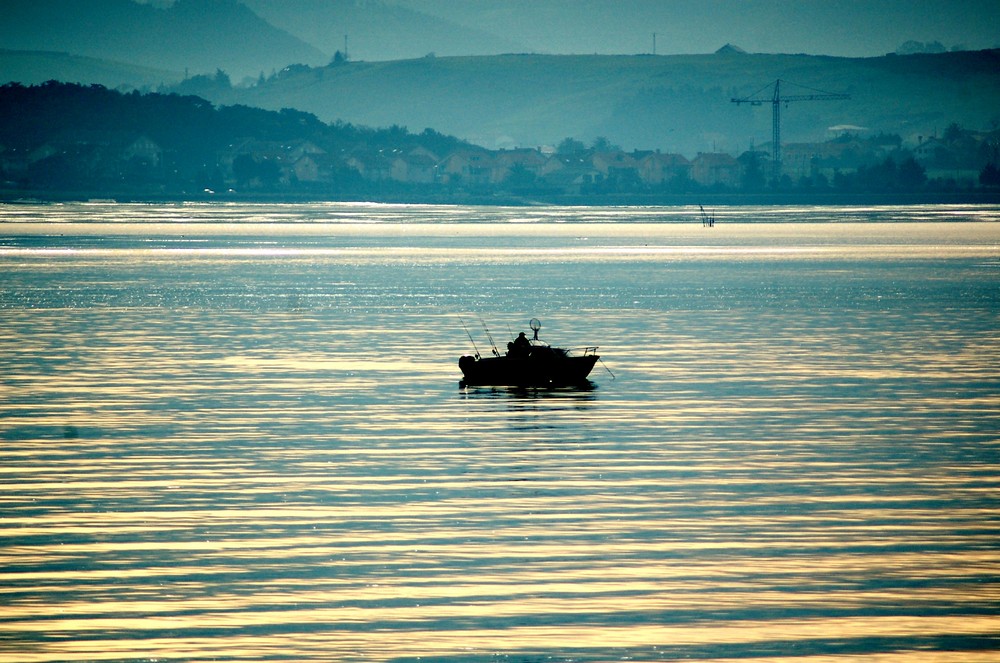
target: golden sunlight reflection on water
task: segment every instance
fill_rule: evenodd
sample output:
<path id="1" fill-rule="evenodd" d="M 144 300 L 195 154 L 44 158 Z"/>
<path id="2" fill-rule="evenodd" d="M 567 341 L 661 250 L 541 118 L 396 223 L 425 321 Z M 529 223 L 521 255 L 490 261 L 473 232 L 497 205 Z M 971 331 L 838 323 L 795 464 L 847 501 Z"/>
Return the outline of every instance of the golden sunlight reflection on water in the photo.
<path id="1" fill-rule="evenodd" d="M 968 223 L 910 223 L 904 208 L 797 211 L 843 224 L 735 224 L 742 214 L 771 220 L 788 209 L 722 210 L 716 231 L 653 223 L 659 214 L 682 220 L 690 210 L 621 210 L 626 225 L 613 226 L 614 211 L 352 206 L 98 206 L 15 207 L 0 235 L 0 440 L 0 659 L 23 661 L 112 660 L 592 660 L 987 661 L 1000 653 L 1000 435 L 1000 230 L 995 209 L 943 208 L 914 211 L 923 221 L 967 215 Z M 458 387 L 457 357 L 472 350 L 463 322 L 483 353 L 490 350 L 484 323 L 501 346 L 535 314 L 543 320 L 542 336 L 558 344 L 603 346 L 590 389 L 545 391 Z M 860 225 L 866 214 L 895 224 Z M 140 214 L 160 225 L 128 223 Z"/>

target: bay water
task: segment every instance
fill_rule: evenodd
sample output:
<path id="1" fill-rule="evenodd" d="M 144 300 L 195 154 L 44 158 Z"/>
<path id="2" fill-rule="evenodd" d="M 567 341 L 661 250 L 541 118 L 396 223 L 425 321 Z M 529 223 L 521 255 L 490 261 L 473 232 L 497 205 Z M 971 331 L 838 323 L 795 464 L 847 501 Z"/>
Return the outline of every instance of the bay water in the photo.
<path id="1" fill-rule="evenodd" d="M 248 660 L 363 661 L 619 661 L 623 660 L 1000 661 L 1000 209 L 994 206 L 834 207 L 729 207 L 714 210 L 716 227 L 704 228 L 698 208 L 485 207 L 352 204 L 87 204 L 0 206 L 0 660 L 21 661 Z M 542 321 L 541 338 L 561 347 L 599 346 L 602 358 L 585 389 L 534 390 L 460 387 L 459 356 L 504 347 L 535 316 Z"/>

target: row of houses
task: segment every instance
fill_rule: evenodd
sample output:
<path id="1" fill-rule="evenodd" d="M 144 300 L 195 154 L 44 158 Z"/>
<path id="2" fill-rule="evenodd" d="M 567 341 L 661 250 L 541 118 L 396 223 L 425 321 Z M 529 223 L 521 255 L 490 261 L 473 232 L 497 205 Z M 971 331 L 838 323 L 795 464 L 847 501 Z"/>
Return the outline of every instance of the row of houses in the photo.
<path id="1" fill-rule="evenodd" d="M 365 146 L 329 151 L 308 140 L 266 141 L 248 138 L 227 146 L 204 164 L 225 185 L 241 190 L 305 186 L 320 188 L 348 180 L 376 183 L 393 182 L 409 185 L 441 185 L 459 188 L 533 188 L 570 193 L 678 186 L 692 183 L 705 187 L 739 188 L 748 181 L 747 170 L 755 167 L 764 173 L 771 173 L 768 152 L 747 152 L 738 159 L 727 153 L 702 153 L 693 158 L 657 151 L 583 151 L 567 154 L 548 149 L 516 149 L 492 151 L 470 145 L 440 156 L 422 146 L 376 150 Z M 0 145 L 0 172 L 7 181 L 21 179 L 61 163 L 72 162 L 74 170 L 100 178 L 127 178 L 142 174 L 146 181 L 167 180 L 180 161 L 178 154 L 166 150 L 146 136 L 113 134 L 101 136 L 76 136 L 70 141 L 51 141 L 30 150 L 9 150 Z M 836 171 L 848 172 L 900 150 L 899 139 L 882 141 L 847 138 L 821 143 L 783 145 L 783 173 L 794 181 L 819 175 L 830 177 Z M 947 145 L 936 139 L 921 142 L 911 153 L 921 163 L 941 162 Z"/>
<path id="2" fill-rule="evenodd" d="M 416 185 L 436 184 L 469 187 L 548 187 L 572 193 L 606 183 L 635 183 L 654 186 L 689 180 L 705 186 L 719 185 L 738 186 L 743 166 L 729 154 L 700 154 L 691 161 L 682 155 L 648 151 L 625 152 L 619 151 L 561 154 L 539 149 L 517 149 L 493 151 L 474 147 L 463 148 L 444 155 L 438 155 L 423 147 L 377 151 L 358 149 L 332 154 L 307 141 L 281 143 L 247 140 L 233 146 L 219 157 L 226 179 L 236 184 L 262 185 L 260 181 L 243 182 L 238 164 L 252 162 L 258 164 L 272 162 L 279 167 L 281 184 L 330 182 L 347 169 L 368 182 L 391 181 Z"/>
<path id="3" fill-rule="evenodd" d="M 70 139 L 52 140 L 30 149 L 8 148 L 0 143 L 0 172 L 6 182 L 22 180 L 42 172 L 54 178 L 60 174 L 66 176 L 70 170 L 78 178 L 83 177 L 90 180 L 119 179 L 129 176 L 140 170 L 155 172 L 162 170 L 164 163 L 164 150 L 154 141 L 143 135 L 106 133 L 78 135 Z"/>
<path id="4" fill-rule="evenodd" d="M 272 161 L 280 165 L 283 183 L 321 183 L 331 181 L 346 169 L 369 182 L 389 181 L 417 185 L 437 184 L 468 187 L 501 188 L 535 187 L 577 193 L 605 186 L 609 188 L 667 187 L 690 182 L 703 187 L 739 188 L 747 183 L 747 169 L 755 167 L 768 176 L 771 172 L 769 145 L 738 157 L 722 152 L 700 153 L 691 159 L 679 154 L 656 151 L 587 151 L 565 154 L 549 149 L 510 149 L 493 151 L 470 146 L 441 156 L 422 147 L 376 151 L 361 148 L 333 155 L 306 141 L 283 144 L 249 140 L 233 146 L 219 161 L 228 165 L 241 156 L 256 162 Z M 947 157 L 951 162 L 970 161 L 939 139 L 924 140 L 906 149 L 896 136 L 861 137 L 845 135 L 835 140 L 818 143 L 791 143 L 783 146 L 782 173 L 794 182 L 823 176 L 831 181 L 837 172 L 848 173 L 895 155 L 910 155 L 930 172 Z M 970 162 L 969 178 L 979 172 Z M 235 176 L 227 169 L 227 179 Z"/>
<path id="5" fill-rule="evenodd" d="M 978 179 L 979 173 L 986 164 L 995 163 L 1000 156 L 1000 131 L 984 132 L 964 130 L 954 125 L 942 136 L 915 136 L 911 141 L 903 141 L 898 135 L 882 134 L 862 138 L 859 133 L 846 133 L 832 140 L 819 143 L 789 143 L 782 146 L 782 171 L 794 181 L 819 175 L 832 179 L 835 172 L 850 173 L 863 166 L 882 162 L 889 157 L 897 161 L 910 157 L 922 167 L 930 178 L 948 178 L 971 185 Z"/>

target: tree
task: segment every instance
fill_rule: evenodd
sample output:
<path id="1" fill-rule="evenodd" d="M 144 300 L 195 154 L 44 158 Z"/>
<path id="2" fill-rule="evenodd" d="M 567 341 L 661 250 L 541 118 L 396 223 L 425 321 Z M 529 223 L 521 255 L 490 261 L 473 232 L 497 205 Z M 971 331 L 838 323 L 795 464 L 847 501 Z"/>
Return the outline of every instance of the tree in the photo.
<path id="1" fill-rule="evenodd" d="M 233 161 L 232 168 L 234 177 L 239 185 L 246 185 L 257 176 L 257 164 L 251 156 L 247 154 L 239 154 Z"/>
<path id="2" fill-rule="evenodd" d="M 883 162 L 866 168 L 859 168 L 858 173 L 858 180 L 864 189 L 880 191 L 892 189 L 896 184 L 898 179 L 897 175 L 897 166 L 891 157 L 887 157 Z"/>
<path id="3" fill-rule="evenodd" d="M 523 188 L 533 186 L 536 181 L 536 175 L 529 170 L 522 163 L 515 163 L 511 168 L 505 180 L 505 184 L 514 188 Z"/>
<path id="4" fill-rule="evenodd" d="M 258 176 L 263 184 L 268 187 L 273 187 L 279 182 L 281 175 L 281 169 L 278 163 L 271 159 L 266 159 L 258 164 Z"/>
<path id="5" fill-rule="evenodd" d="M 899 186 L 905 189 L 912 190 L 920 189 L 926 184 L 927 178 L 925 169 L 913 157 L 909 157 L 898 166 L 897 173 Z"/>
<path id="6" fill-rule="evenodd" d="M 154 183 L 156 179 L 157 171 L 155 164 L 148 160 L 139 156 L 132 156 L 123 166 L 121 176 L 123 181 L 130 186 L 139 187 L 148 186 Z"/>
<path id="7" fill-rule="evenodd" d="M 201 74 L 190 77 L 174 86 L 172 90 L 182 95 L 189 96 L 197 96 L 203 98 L 209 98 L 221 93 L 227 92 L 231 90 L 231 82 L 228 75 L 220 69 L 212 76 Z"/>
<path id="8" fill-rule="evenodd" d="M 611 143 L 609 139 L 603 136 L 599 136 L 593 142 L 591 148 L 594 152 L 613 152 L 621 150 L 620 146 Z"/>
<path id="9" fill-rule="evenodd" d="M 833 186 L 840 191 L 850 191 L 853 187 L 853 178 L 838 169 L 834 171 L 833 182 Z"/>
<path id="10" fill-rule="evenodd" d="M 1000 186 L 1000 168 L 995 164 L 991 162 L 986 165 L 981 171 L 979 177 L 980 186 L 991 187 Z"/>
<path id="11" fill-rule="evenodd" d="M 214 78 L 215 85 L 220 89 L 228 89 L 232 87 L 231 80 L 228 74 L 220 68 L 216 71 Z"/>
<path id="12" fill-rule="evenodd" d="M 763 189 L 766 183 L 766 178 L 761 165 L 761 153 L 754 151 L 747 151 L 737 159 L 743 166 L 743 173 L 741 177 L 741 185 L 743 189 L 753 191 L 759 190 Z"/>
<path id="13" fill-rule="evenodd" d="M 570 155 L 582 153 L 586 151 L 586 147 L 581 141 L 568 137 L 560 142 L 556 149 L 556 152 L 561 155 Z"/>
<path id="14" fill-rule="evenodd" d="M 964 137 L 965 133 L 961 126 L 958 124 L 953 122 L 946 127 L 943 136 L 943 140 L 947 143 L 952 143 L 956 142 Z"/>

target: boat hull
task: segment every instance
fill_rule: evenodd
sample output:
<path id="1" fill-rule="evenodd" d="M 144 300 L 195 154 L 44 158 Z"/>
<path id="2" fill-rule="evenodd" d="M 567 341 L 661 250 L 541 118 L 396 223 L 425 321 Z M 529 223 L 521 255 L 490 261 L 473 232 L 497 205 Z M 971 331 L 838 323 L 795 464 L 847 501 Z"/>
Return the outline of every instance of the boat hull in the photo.
<path id="1" fill-rule="evenodd" d="M 489 386 L 537 386 L 541 387 L 578 385 L 586 383 L 588 376 L 599 358 L 595 353 L 583 356 L 565 357 L 514 357 L 506 356 L 482 358 L 463 356 L 458 363 L 464 375 L 463 384 Z"/>

